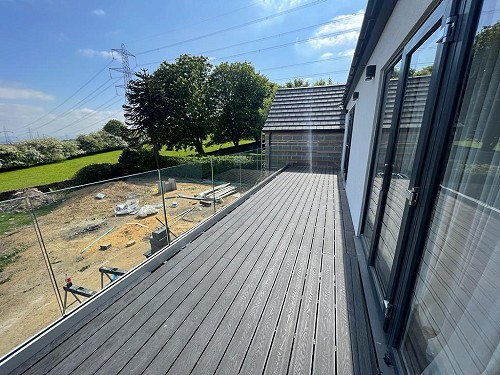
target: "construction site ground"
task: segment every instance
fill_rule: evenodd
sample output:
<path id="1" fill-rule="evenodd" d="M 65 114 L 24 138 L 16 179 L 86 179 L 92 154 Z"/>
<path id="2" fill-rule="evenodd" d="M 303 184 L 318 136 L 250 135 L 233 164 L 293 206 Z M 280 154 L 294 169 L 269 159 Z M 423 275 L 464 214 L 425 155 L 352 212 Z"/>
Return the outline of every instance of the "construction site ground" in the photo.
<path id="1" fill-rule="evenodd" d="M 49 195 L 33 202 L 40 205 L 53 205 L 54 209 L 49 213 L 37 218 L 38 223 L 58 287 L 58 291 L 64 299 L 63 287 L 66 274 L 72 278 L 73 284 L 97 291 L 101 289 L 99 267 L 108 266 L 129 270 L 145 260 L 144 253 L 150 250 L 149 235 L 164 222 L 163 208 L 157 213 L 141 219 L 133 215 L 115 215 L 115 207 L 132 199 L 138 200 L 140 206 L 147 204 L 159 207 L 163 198 L 157 191 L 157 181 L 150 181 L 141 180 L 112 182 Z M 12 263 L 5 266 L 0 275 L 0 357 L 60 317 L 61 314 L 43 257 L 39 242 L 33 225 L 27 225 L 0 236 L 0 256 L 19 250 Z M 214 208 L 200 205 L 198 201 L 178 198 L 177 194 L 191 196 L 211 188 L 210 184 L 177 181 L 177 190 L 164 193 L 168 223 L 174 238 L 200 223 L 214 213 Z M 237 198 L 237 194 L 226 197 L 223 202 L 215 205 L 217 210 Z M 72 295 L 68 295 L 68 311 L 79 305 Z M 184 217 L 175 217 L 191 208 L 190 212 Z M 102 199 L 96 198 L 96 193 L 102 193 L 106 196 Z M 101 245 L 112 245 L 106 250 L 100 250 Z"/>

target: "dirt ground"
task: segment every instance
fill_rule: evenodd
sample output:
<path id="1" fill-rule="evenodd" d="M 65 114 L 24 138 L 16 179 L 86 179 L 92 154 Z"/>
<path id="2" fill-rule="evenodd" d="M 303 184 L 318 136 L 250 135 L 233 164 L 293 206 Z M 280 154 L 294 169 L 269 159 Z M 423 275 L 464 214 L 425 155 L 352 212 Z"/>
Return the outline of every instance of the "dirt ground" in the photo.
<path id="1" fill-rule="evenodd" d="M 156 182 L 136 180 L 113 182 L 52 195 L 55 210 L 37 219 L 62 298 L 65 273 L 72 278 L 73 284 L 94 290 L 100 290 L 99 266 L 108 266 L 129 270 L 145 260 L 144 253 L 150 250 L 149 237 L 152 231 L 161 226 L 159 221 L 164 222 L 163 210 L 145 218 L 138 218 L 134 215 L 115 216 L 114 207 L 131 199 L 138 199 L 140 207 L 146 204 L 160 207 L 162 198 L 157 192 Z M 15 262 L 7 266 L 0 275 L 0 357 L 61 316 L 57 301 L 33 226 L 26 226 L 0 237 L 0 245 L 3 251 L 20 247 L 24 249 Z M 164 194 L 167 210 L 167 219 L 172 233 L 178 236 L 213 214 L 213 207 L 203 207 L 196 201 L 176 197 L 177 193 L 191 196 L 210 189 L 210 185 L 177 181 L 177 190 Z M 224 198 L 224 202 L 215 206 L 218 210 L 235 199 L 235 195 Z M 79 304 L 68 294 L 69 311 Z M 191 208 L 190 212 L 183 218 L 175 217 Z M 105 193 L 105 199 L 96 199 L 96 193 Z M 100 245 L 111 244 L 109 249 L 100 251 Z M 135 241 L 135 244 L 127 246 L 130 241 Z M 103 238 L 96 239 L 109 231 Z"/>

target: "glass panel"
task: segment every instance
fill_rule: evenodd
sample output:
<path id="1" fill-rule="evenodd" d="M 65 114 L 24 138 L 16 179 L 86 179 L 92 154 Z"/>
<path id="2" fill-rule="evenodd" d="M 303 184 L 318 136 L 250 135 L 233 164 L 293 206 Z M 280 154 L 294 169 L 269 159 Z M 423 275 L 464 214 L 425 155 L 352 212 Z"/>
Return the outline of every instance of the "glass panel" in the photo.
<path id="1" fill-rule="evenodd" d="M 20 198 L 0 202 L 0 338 L 0 357 L 35 334 L 40 330 L 61 316 L 60 299 L 54 292 L 47 266 L 46 259 L 43 255 L 32 218 L 31 207 L 36 214 L 41 219 L 51 214 L 58 206 L 57 202 L 41 197 L 37 189 L 28 189 L 19 194 Z M 48 259 L 53 267 L 56 260 L 50 253 Z M 28 194 L 33 197 L 31 206 L 27 198 Z"/>
<path id="2" fill-rule="evenodd" d="M 500 147 L 499 143 L 500 127 L 500 37 L 500 1 L 485 1 L 473 49 L 473 56 L 458 118 L 454 125 L 446 168 L 439 188 L 410 312 L 410 316 L 400 349 L 408 373 L 441 374 L 500 374 L 500 197 Z"/>
<path id="3" fill-rule="evenodd" d="M 392 169 L 384 212 L 374 265 L 384 290 L 386 289 L 390 275 L 406 200 L 406 196 L 412 172 L 412 168 L 423 118 L 432 72 L 433 61 L 437 50 L 436 42 L 441 34 L 440 30 L 436 30 L 411 56 L 409 74 L 406 85 L 402 110 L 398 130 Z"/>
<path id="4" fill-rule="evenodd" d="M 48 214 L 38 218 L 39 227 L 52 262 L 52 266 L 63 300 L 65 293 L 64 289 L 69 277 L 74 287 L 82 287 L 95 292 L 101 290 L 101 281 L 104 286 L 121 275 L 111 273 L 105 274 L 100 272 L 101 267 L 116 268 L 120 271 L 128 271 L 146 259 L 144 254 L 150 250 L 150 235 L 159 224 L 157 219 L 162 220 L 161 212 L 162 204 L 158 189 L 158 172 L 154 171 L 92 184 L 77 186 L 44 194 L 41 199 L 55 203 L 56 207 Z M 92 294 L 82 295 L 74 295 L 68 290 L 67 297 L 66 311 L 70 311 L 78 306 Z"/>
<path id="5" fill-rule="evenodd" d="M 394 65 L 387 74 L 388 82 L 386 83 L 382 118 L 377 150 L 375 158 L 373 182 L 368 205 L 368 209 L 366 215 L 363 234 L 366 240 L 367 244 L 370 244 L 372 237 L 376 214 L 377 210 L 384 172 L 384 165 L 387 152 L 390 130 L 396 94 L 401 68 L 401 60 Z"/>

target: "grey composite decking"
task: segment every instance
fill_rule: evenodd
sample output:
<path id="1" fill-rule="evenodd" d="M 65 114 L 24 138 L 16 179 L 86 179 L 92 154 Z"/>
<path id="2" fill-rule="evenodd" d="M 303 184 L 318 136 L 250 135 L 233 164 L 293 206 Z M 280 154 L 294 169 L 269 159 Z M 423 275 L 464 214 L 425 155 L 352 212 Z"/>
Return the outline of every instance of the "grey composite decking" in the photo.
<path id="1" fill-rule="evenodd" d="M 345 237 L 337 176 L 329 169 L 296 168 L 284 171 L 238 207 L 190 243 L 172 258 L 152 272 L 144 274 L 139 280 L 84 318 L 73 328 L 65 332 L 15 369 L 13 373 L 40 374 L 113 374 L 117 373 L 180 374 L 259 374 L 263 373 L 284 374 L 336 374 L 364 373 L 373 367 L 369 360 L 358 364 L 358 358 L 371 357 L 367 343 L 357 346 L 352 319 L 358 314 L 362 318 L 357 325 L 366 331 L 363 306 L 355 308 L 355 296 L 348 297 L 349 289 L 355 282 L 345 280 L 346 275 L 351 275 L 350 264 L 346 270 L 343 262 L 346 254 Z M 366 354 L 360 353 L 358 348 L 365 348 Z"/>

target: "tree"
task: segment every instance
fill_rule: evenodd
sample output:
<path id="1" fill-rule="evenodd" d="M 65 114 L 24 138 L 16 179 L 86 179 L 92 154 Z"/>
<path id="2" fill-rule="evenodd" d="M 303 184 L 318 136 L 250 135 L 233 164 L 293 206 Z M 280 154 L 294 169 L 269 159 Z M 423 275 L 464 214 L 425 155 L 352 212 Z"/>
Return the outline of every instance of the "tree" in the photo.
<path id="1" fill-rule="evenodd" d="M 500 56 L 500 20 L 495 23 L 496 24 L 483 26 L 482 30 L 477 34 L 472 48 L 473 52 L 473 57 L 467 81 L 475 84 L 468 84 L 464 94 L 463 103 L 467 106 L 467 110 L 462 109 L 458 122 L 466 125 L 464 129 L 468 131 L 464 136 L 481 143 L 481 151 L 486 151 L 491 152 L 497 149 L 500 139 L 500 105 L 498 105 L 498 88 L 500 84 L 500 74 L 498 74 L 498 63 Z M 491 109 L 488 114 L 484 109 L 489 107 Z"/>
<path id="2" fill-rule="evenodd" d="M 87 134 L 79 135 L 76 139 L 79 148 L 86 153 L 91 153 L 98 152 L 115 149 L 120 149 L 126 147 L 127 143 L 120 137 L 109 133 L 103 130 Z"/>
<path id="3" fill-rule="evenodd" d="M 313 85 L 314 86 L 324 86 L 328 83 L 323 79 L 318 79 L 320 80 L 315 81 Z"/>
<path id="4" fill-rule="evenodd" d="M 306 80 L 301 78 L 296 78 L 292 81 L 288 81 L 286 82 L 284 87 L 288 88 L 307 87 L 309 86 L 309 81 Z"/>
<path id="5" fill-rule="evenodd" d="M 250 138 L 254 138 L 258 127 L 262 125 L 262 115 L 259 111 L 263 108 L 264 99 L 269 96 L 269 82 L 267 78 L 255 72 L 254 67 L 249 63 L 223 63 L 217 66 L 214 71 L 211 82 L 212 97 L 216 103 L 217 115 L 216 128 L 213 137 L 213 143 L 222 143 L 230 140 L 237 147 L 241 139 Z"/>
<path id="6" fill-rule="evenodd" d="M 150 74 L 145 69 L 135 74 L 137 78 L 129 81 L 127 94 L 128 103 L 123 106 L 127 125 L 136 139 L 146 140 L 151 143 L 157 165 L 159 165 L 159 151 L 166 142 L 170 134 L 169 120 L 171 120 L 171 111 L 172 103 L 165 97 L 157 80 Z"/>
<path id="7" fill-rule="evenodd" d="M 105 125 L 102 130 L 106 131 L 108 133 L 122 138 L 125 139 L 127 135 L 128 129 L 126 125 L 122 122 L 118 120 L 114 119 L 110 119 Z"/>
<path id="8" fill-rule="evenodd" d="M 259 121 L 257 126 L 254 130 L 253 138 L 257 142 L 261 141 L 260 140 L 262 129 L 265 124 L 275 96 L 276 92 L 278 88 L 278 85 L 269 81 L 267 91 L 268 89 L 267 95 L 263 101 L 262 106 L 259 110 Z"/>
<path id="9" fill-rule="evenodd" d="M 163 62 L 154 74 L 154 78 L 158 82 L 167 101 L 172 104 L 171 120 L 172 126 L 172 131 L 166 141 L 167 146 L 178 149 L 183 148 L 194 148 L 198 154 L 204 154 L 203 143 L 212 131 L 214 113 L 213 102 L 209 95 L 209 79 L 213 69 L 207 57 L 199 56 L 182 55 L 173 63 Z"/>

